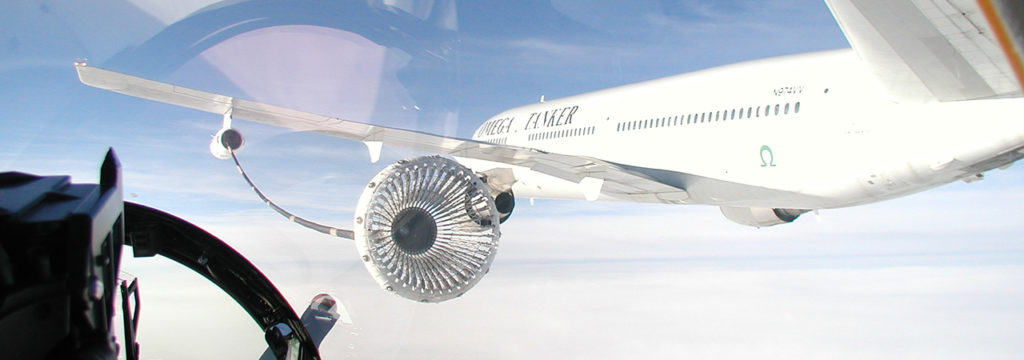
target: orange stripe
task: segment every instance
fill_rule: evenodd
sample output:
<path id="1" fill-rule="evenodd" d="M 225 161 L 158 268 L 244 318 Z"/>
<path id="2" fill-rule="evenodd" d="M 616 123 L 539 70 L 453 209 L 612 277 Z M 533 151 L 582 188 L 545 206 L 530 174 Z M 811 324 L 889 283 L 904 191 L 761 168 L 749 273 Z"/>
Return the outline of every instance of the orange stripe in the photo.
<path id="1" fill-rule="evenodd" d="M 1020 54 L 1011 39 L 1004 24 L 997 11 L 990 0 L 977 0 L 979 7 L 991 26 L 998 42 L 1006 55 L 1023 91 L 1024 89 L 1024 63 L 1022 63 Z"/>

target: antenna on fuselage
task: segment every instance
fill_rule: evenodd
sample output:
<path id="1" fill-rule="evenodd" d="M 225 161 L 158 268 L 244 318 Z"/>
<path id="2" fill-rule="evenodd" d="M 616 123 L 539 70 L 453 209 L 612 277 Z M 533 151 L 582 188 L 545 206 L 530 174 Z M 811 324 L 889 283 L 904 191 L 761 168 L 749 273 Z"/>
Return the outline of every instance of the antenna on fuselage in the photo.
<path id="1" fill-rule="evenodd" d="M 542 94 L 540 97 L 540 103 L 544 103 L 545 101 L 545 95 Z"/>

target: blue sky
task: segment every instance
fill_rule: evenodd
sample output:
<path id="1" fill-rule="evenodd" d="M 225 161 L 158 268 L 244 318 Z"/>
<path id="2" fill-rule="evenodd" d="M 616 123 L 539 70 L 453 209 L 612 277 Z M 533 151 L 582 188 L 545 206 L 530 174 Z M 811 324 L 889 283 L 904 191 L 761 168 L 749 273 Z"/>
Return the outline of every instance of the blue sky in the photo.
<path id="1" fill-rule="evenodd" d="M 42 174 L 71 174 L 75 182 L 95 182 L 99 163 L 108 146 L 116 149 L 124 166 L 126 198 L 183 216 L 219 236 L 260 266 L 300 311 L 316 293 L 327 291 L 339 297 L 352 315 L 353 325 L 339 326 L 323 345 L 324 358 L 363 357 L 501 358 L 564 357 L 862 358 L 867 357 L 1019 358 L 1024 332 L 1024 248 L 1021 227 L 1024 173 L 1016 166 L 973 184 L 957 183 L 889 202 L 806 215 L 793 224 L 763 229 L 746 228 L 724 220 L 717 208 L 564 201 L 520 201 L 513 218 L 503 226 L 502 244 L 491 272 L 465 297 L 435 306 L 412 303 L 379 290 L 357 260 L 354 245 L 294 226 L 261 204 L 228 162 L 214 159 L 207 152 L 208 137 L 220 127 L 219 117 L 92 89 L 79 84 L 70 63 L 84 57 L 93 65 L 205 90 L 374 123 L 466 137 L 481 121 L 506 108 L 535 101 L 542 95 L 553 98 L 750 59 L 847 47 L 843 36 L 821 1 L 480 1 L 460 3 L 454 11 L 426 11 L 420 2 L 396 0 L 391 12 L 359 1 L 315 2 L 296 7 L 265 1 L 185 1 L 172 3 L 140 0 L 96 3 L 15 1 L 0 12 L 0 53 L 0 168 Z M 271 198 L 300 215 L 348 229 L 357 196 L 367 181 L 390 161 L 419 154 L 387 148 L 380 163 L 370 164 L 362 144 L 238 121 L 248 145 L 239 156 L 253 178 Z M 262 336 L 240 309 L 186 269 L 155 259 L 126 259 L 123 270 L 140 278 L 144 305 L 140 338 L 144 355 L 152 358 L 209 357 L 253 358 L 262 352 Z M 194 323 L 216 318 L 198 330 Z M 252 351 L 235 351 L 224 342 Z"/>

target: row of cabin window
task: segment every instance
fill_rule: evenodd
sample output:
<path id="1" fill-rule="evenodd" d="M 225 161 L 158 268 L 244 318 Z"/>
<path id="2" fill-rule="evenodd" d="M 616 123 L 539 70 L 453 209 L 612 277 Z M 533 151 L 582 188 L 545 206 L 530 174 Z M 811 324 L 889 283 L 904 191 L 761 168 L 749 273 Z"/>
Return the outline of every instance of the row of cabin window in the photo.
<path id="1" fill-rule="evenodd" d="M 763 117 L 785 115 L 792 113 L 799 113 L 800 109 L 800 102 L 794 103 L 778 104 L 744 108 L 712 112 L 700 113 L 696 113 L 655 119 L 639 120 L 619 123 L 617 127 L 617 131 L 627 131 L 657 127 L 674 126 L 737 119 Z"/>
<path id="2" fill-rule="evenodd" d="M 592 135 L 595 131 L 594 125 L 589 127 L 570 129 L 555 131 L 551 131 L 528 135 L 529 141 L 538 140 L 542 140 L 578 136 Z"/>
<path id="3" fill-rule="evenodd" d="M 507 144 L 507 137 L 498 137 L 500 138 L 496 138 L 488 140 L 487 141 L 494 144 Z"/>

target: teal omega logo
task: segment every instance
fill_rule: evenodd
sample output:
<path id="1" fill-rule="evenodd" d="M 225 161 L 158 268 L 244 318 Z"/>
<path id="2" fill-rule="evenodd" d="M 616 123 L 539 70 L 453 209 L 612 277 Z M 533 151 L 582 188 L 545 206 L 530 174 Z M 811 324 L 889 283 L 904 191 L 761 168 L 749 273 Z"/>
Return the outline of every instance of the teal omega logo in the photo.
<path id="1" fill-rule="evenodd" d="M 761 167 L 775 167 L 776 165 L 774 162 L 774 156 L 772 151 L 770 147 L 764 144 L 760 149 Z"/>

